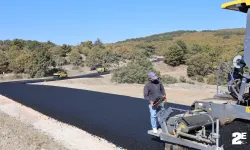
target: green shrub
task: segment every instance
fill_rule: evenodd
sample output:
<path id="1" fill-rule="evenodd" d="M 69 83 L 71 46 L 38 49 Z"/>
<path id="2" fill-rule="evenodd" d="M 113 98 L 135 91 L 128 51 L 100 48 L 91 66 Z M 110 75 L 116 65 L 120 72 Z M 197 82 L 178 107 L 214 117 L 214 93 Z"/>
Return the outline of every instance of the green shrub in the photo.
<path id="1" fill-rule="evenodd" d="M 196 69 L 195 66 L 191 65 L 190 64 L 187 68 L 187 73 L 188 77 L 190 77 L 191 79 L 191 77 L 195 78 L 196 81 L 195 75 L 196 77 L 197 74 L 195 72 Z"/>
<path id="2" fill-rule="evenodd" d="M 212 75 L 214 74 L 210 75 L 207 77 L 207 84 L 214 85 L 216 85 L 217 81 L 216 83 L 217 80 L 216 75 Z"/>
<path id="3" fill-rule="evenodd" d="M 147 82 L 148 81 L 147 77 L 147 73 L 153 71 L 154 71 L 159 77 L 160 73 L 155 71 L 153 68 L 153 64 L 148 59 L 141 57 L 142 58 L 138 58 L 134 60 L 133 60 L 126 65 L 128 66 L 123 67 L 120 69 L 116 71 L 115 71 L 111 78 L 112 82 L 123 83 L 134 83 L 143 84 Z"/>
<path id="4" fill-rule="evenodd" d="M 10 60 L 9 66 L 9 70 L 13 72 L 14 73 L 23 73 L 25 71 L 25 67 L 29 62 L 31 57 L 32 57 L 30 52 L 22 51 L 20 51 L 17 56 L 13 55 L 16 57 L 11 56 L 14 58 L 8 57 L 10 58 L 9 62 Z"/>
<path id="5" fill-rule="evenodd" d="M 204 78 L 202 76 L 198 76 L 197 79 L 198 82 L 204 82 Z"/>
<path id="6" fill-rule="evenodd" d="M 93 48 L 91 52 L 90 52 L 86 58 L 86 66 L 91 67 L 89 68 L 94 68 L 99 66 L 103 66 L 107 68 L 108 68 L 113 64 L 118 64 L 119 60 L 119 58 L 117 54 L 110 50 L 104 49 L 97 47 L 95 48 Z"/>
<path id="7" fill-rule="evenodd" d="M 161 78 L 161 81 L 166 84 L 173 84 L 178 82 L 177 78 L 176 78 L 172 76 L 167 75 L 163 75 Z"/>
<path id="8" fill-rule="evenodd" d="M 197 79 L 197 77 L 195 76 L 191 76 L 190 79 L 196 81 Z"/>
<path id="9" fill-rule="evenodd" d="M 42 77 L 46 76 L 46 73 L 52 68 L 50 67 L 55 67 L 54 62 L 52 59 L 51 54 L 47 51 L 49 50 L 44 49 L 40 49 L 39 51 L 37 50 L 34 52 L 32 54 L 29 59 L 29 60 L 25 66 L 25 73 L 27 73 L 29 74 L 31 78 L 38 77 Z"/>
<path id="10" fill-rule="evenodd" d="M 90 49 L 94 46 L 93 45 L 92 41 L 91 41 L 87 40 L 89 41 L 81 42 L 80 46 L 82 47 L 86 47 Z"/>
<path id="11" fill-rule="evenodd" d="M 146 45 L 138 44 L 140 45 L 136 45 L 136 50 L 137 50 L 143 54 L 147 57 L 149 57 L 153 55 L 154 53 L 155 55 L 155 47 L 150 45 Z"/>
<path id="12" fill-rule="evenodd" d="M 165 57 L 164 62 L 169 65 L 174 66 L 178 66 L 182 64 L 185 64 L 186 62 L 186 61 L 185 57 L 187 53 L 187 47 L 185 43 L 186 42 L 184 42 L 180 40 L 178 41 L 176 41 L 173 45 L 169 47 L 168 51 L 165 55 Z"/>
<path id="13" fill-rule="evenodd" d="M 215 71 L 212 60 L 210 59 L 212 59 L 210 55 L 206 53 L 199 53 L 195 55 L 190 58 L 189 59 L 187 63 L 188 65 L 187 71 L 187 75 L 190 77 L 200 75 L 198 76 L 203 76 L 203 77 L 212 73 Z"/>
<path id="14" fill-rule="evenodd" d="M 179 80 L 181 81 L 179 82 L 186 83 L 187 82 L 186 78 L 183 76 L 181 76 Z"/>
<path id="15" fill-rule="evenodd" d="M 74 50 L 70 52 L 68 56 L 69 60 L 69 62 L 75 66 L 79 66 L 83 63 L 81 55 L 77 50 Z"/>
<path id="16" fill-rule="evenodd" d="M 7 72 L 9 63 L 8 60 L 8 59 L 5 53 L 0 51 L 0 73 Z"/>

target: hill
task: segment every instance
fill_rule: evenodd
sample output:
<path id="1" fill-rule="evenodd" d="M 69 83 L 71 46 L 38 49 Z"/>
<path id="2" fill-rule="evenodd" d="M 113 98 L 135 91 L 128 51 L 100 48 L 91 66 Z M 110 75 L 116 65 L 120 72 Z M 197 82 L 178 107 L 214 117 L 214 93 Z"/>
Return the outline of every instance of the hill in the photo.
<path id="1" fill-rule="evenodd" d="M 211 35 L 215 36 L 219 37 L 217 36 L 223 37 L 223 39 L 229 39 L 231 36 L 236 35 L 245 35 L 245 29 L 243 28 L 237 28 L 233 29 L 229 29 L 213 30 L 204 30 L 200 31 L 192 30 L 182 30 L 170 32 L 163 33 L 159 34 L 155 34 L 150 36 L 138 38 L 133 39 L 129 39 L 122 41 L 116 43 L 119 43 L 131 41 L 143 41 L 147 42 L 158 41 L 170 41 L 176 39 L 176 37 L 186 36 L 190 36 L 197 35 L 198 37 L 203 35 L 204 36 L 211 36 Z"/>
<path id="2" fill-rule="evenodd" d="M 235 50 L 238 49 L 242 48 L 245 36 L 245 29 L 243 28 L 237 28 L 233 29 L 228 29 L 214 30 L 192 31 L 187 31 L 183 30 L 152 35 L 150 36 L 132 39 L 129 39 L 112 44 L 112 48 L 113 46 L 115 50 L 117 48 L 125 47 L 125 49 L 133 49 L 138 45 L 142 44 L 146 45 L 150 45 L 154 46 L 158 55 L 163 55 L 164 53 L 173 42 L 177 40 L 182 40 L 190 47 L 194 45 L 198 45 L 212 47 L 221 47 L 230 51 L 230 52 Z"/>

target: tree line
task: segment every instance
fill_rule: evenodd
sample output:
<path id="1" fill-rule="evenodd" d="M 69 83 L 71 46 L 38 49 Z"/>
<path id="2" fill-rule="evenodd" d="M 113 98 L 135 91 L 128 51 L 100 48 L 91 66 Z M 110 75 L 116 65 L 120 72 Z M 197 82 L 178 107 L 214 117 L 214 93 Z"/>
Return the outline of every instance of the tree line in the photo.
<path id="1" fill-rule="evenodd" d="M 65 44 L 61 45 L 57 45 L 50 41 L 46 42 L 39 42 L 37 41 L 17 39 L 0 41 L 0 72 L 20 74 L 21 73 L 27 74 L 32 78 L 49 76 L 61 69 L 63 65 L 71 64 L 74 66 L 81 67 L 86 66 L 92 69 L 99 67 L 104 67 L 109 68 L 122 62 L 127 62 L 127 65 L 114 72 L 112 79 L 113 81 L 123 83 L 142 83 L 146 82 L 145 74 L 149 71 L 155 71 L 152 63 L 148 60 L 154 55 L 164 55 L 164 63 L 173 66 L 186 65 L 188 66 L 187 75 L 194 80 L 204 82 L 204 78 L 210 84 L 215 84 L 215 74 L 220 63 L 224 61 L 231 61 L 235 54 L 231 47 L 227 47 L 223 43 L 222 46 L 214 45 L 208 42 L 206 44 L 202 44 L 194 42 L 190 44 L 179 38 L 187 34 L 196 34 L 196 31 L 179 31 L 161 35 L 167 36 L 171 35 L 172 39 L 170 43 L 168 39 L 167 47 L 159 47 L 160 44 L 166 43 L 165 41 L 157 42 L 148 42 L 149 38 L 156 40 L 157 35 L 143 39 L 129 40 L 112 44 L 103 44 L 100 38 L 93 42 L 91 41 L 84 41 L 77 45 L 69 45 Z M 215 36 L 223 38 L 228 35 L 233 36 L 233 34 L 242 35 L 243 33 L 238 31 L 236 32 L 229 31 L 231 32 L 222 31 L 218 32 L 214 31 L 203 31 L 203 33 L 211 33 Z M 234 49 L 243 49 L 243 44 L 239 44 L 235 43 Z M 174 82 L 175 78 L 166 77 L 169 82 Z M 182 83 L 186 80 L 182 78 Z M 156 73 L 160 76 L 159 72 Z"/>
<path id="2" fill-rule="evenodd" d="M 62 69 L 63 65 L 71 64 L 75 66 L 83 66 L 85 65 L 91 68 L 94 68 L 98 66 L 108 66 L 112 63 L 116 62 L 118 57 L 110 50 L 106 49 L 101 40 L 97 39 L 94 43 L 91 41 L 82 42 L 79 45 L 75 46 L 63 44 L 64 45 L 56 45 L 50 41 L 46 42 L 30 41 L 32 40 L 27 41 L 20 39 L 16 39 L 12 40 L 8 40 L 0 41 L 0 73 L 13 73 L 18 74 L 23 73 L 27 74 L 32 78 L 36 77 L 40 77 L 51 76 L 55 72 Z M 82 58 L 86 56 L 85 60 Z"/>

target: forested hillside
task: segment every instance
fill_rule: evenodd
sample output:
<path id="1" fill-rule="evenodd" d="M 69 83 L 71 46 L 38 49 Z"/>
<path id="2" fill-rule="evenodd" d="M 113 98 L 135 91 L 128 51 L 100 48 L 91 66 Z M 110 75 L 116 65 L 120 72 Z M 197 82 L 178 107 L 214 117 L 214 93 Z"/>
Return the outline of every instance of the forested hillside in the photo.
<path id="1" fill-rule="evenodd" d="M 188 65 L 187 75 L 191 78 L 198 81 L 203 82 L 205 81 L 210 84 L 215 84 L 216 80 L 215 74 L 221 62 L 229 61 L 231 62 L 233 57 L 238 54 L 239 51 L 243 49 L 243 44 L 245 36 L 245 31 L 244 27 L 239 29 L 226 29 L 213 31 L 209 30 L 199 31 L 178 31 L 159 34 L 141 38 L 131 39 L 115 43 L 110 45 L 111 49 L 121 52 L 126 56 L 125 54 L 130 54 L 138 50 L 145 50 L 150 51 L 158 55 L 164 56 L 165 60 L 164 62 L 171 66 Z"/>
<path id="2" fill-rule="evenodd" d="M 141 38 L 131 39 L 110 44 L 103 44 L 98 38 L 95 42 L 89 41 L 84 41 L 77 45 L 57 45 L 51 42 L 26 41 L 21 39 L 7 40 L 0 41 L 0 72 L 11 73 L 23 73 L 27 74 L 31 77 L 38 77 L 49 76 L 58 70 L 60 70 L 63 65 L 70 64 L 78 67 L 87 66 L 90 68 L 94 69 L 99 66 L 109 67 L 113 64 L 116 64 L 121 61 L 129 60 L 128 65 L 114 73 L 113 80 L 118 82 L 135 83 L 133 82 L 142 83 L 147 79 L 141 75 L 150 70 L 154 70 L 151 63 L 148 58 L 152 57 L 154 55 L 160 55 L 165 57 L 164 62 L 172 66 L 188 65 L 188 76 L 194 78 L 212 78 L 209 80 L 214 80 L 214 76 L 212 77 L 220 62 L 230 60 L 237 54 L 237 51 L 243 49 L 243 43 L 245 35 L 245 29 L 226 29 L 213 31 L 208 30 L 204 31 L 179 31 L 163 33 Z M 142 70 L 141 72 L 137 70 Z"/>
<path id="3" fill-rule="evenodd" d="M 129 39 L 124 41 L 118 42 L 113 46 L 118 47 L 126 47 L 124 48 L 131 47 L 129 48 L 134 47 L 137 45 L 142 44 L 153 45 L 156 49 L 158 54 L 164 54 L 171 45 L 177 40 L 182 40 L 190 47 L 200 45 L 198 46 L 204 47 L 208 47 L 212 48 L 219 47 L 223 47 L 223 49 L 232 50 L 238 49 L 238 48 L 242 46 L 245 35 L 245 31 L 244 27 L 239 29 L 234 29 L 212 30 L 204 30 L 199 32 L 197 31 L 179 31 L 169 32 L 161 34 L 158 34 L 146 37 L 133 39 Z"/>

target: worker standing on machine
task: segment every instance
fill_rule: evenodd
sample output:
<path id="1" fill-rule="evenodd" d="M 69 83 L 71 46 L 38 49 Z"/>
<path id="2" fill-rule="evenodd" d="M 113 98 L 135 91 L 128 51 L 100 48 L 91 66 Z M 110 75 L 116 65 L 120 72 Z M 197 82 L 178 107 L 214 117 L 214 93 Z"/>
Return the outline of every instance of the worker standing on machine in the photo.
<path id="1" fill-rule="evenodd" d="M 144 87 L 144 98 L 149 101 L 149 105 L 150 117 L 151 125 L 154 133 L 156 134 L 158 130 L 157 129 L 157 115 L 156 117 L 157 110 L 158 109 L 154 108 L 154 103 L 157 98 L 162 97 L 166 98 L 166 95 L 164 87 L 162 83 L 155 74 L 154 72 L 151 72 L 147 74 L 147 76 L 149 81 Z"/>
<path id="2" fill-rule="evenodd" d="M 237 80 L 241 80 L 235 85 L 237 88 L 235 88 L 239 90 L 241 86 L 242 78 L 243 80 L 244 69 L 246 66 L 246 64 L 244 60 L 244 54 L 243 56 L 239 55 L 235 57 L 233 61 L 233 65 L 234 67 L 232 72 L 228 73 L 228 81 L 229 85 L 235 84 L 233 83 Z M 228 91 L 229 89 L 230 94 L 233 98 L 238 99 L 238 97 L 234 90 L 232 86 L 229 86 Z M 249 89 L 249 94 L 250 92 L 250 87 Z M 243 49 L 242 51 L 244 51 Z M 237 92 L 239 92 L 238 90 Z"/>
<path id="3" fill-rule="evenodd" d="M 243 77 L 244 71 L 244 67 L 246 67 L 246 64 L 244 60 L 244 55 L 240 58 L 242 59 L 237 60 L 237 67 L 234 67 L 233 78 L 238 79 L 242 79 Z"/>

